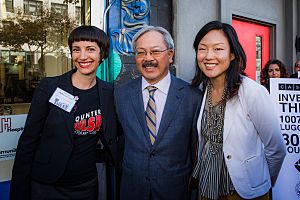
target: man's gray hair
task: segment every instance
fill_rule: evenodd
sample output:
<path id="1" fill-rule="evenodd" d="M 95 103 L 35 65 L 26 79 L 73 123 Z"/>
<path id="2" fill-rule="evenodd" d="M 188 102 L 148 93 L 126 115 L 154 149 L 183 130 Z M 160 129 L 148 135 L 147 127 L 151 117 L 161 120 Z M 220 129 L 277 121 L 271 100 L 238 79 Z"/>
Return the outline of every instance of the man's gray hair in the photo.
<path id="1" fill-rule="evenodd" d="M 134 36 L 132 40 L 133 49 L 135 50 L 136 48 L 136 42 L 140 36 L 141 37 L 144 34 L 151 31 L 155 31 L 161 33 L 163 35 L 164 41 L 168 49 L 174 50 L 174 42 L 172 37 L 169 32 L 165 29 L 161 27 L 157 26 L 145 26 L 137 32 Z"/>

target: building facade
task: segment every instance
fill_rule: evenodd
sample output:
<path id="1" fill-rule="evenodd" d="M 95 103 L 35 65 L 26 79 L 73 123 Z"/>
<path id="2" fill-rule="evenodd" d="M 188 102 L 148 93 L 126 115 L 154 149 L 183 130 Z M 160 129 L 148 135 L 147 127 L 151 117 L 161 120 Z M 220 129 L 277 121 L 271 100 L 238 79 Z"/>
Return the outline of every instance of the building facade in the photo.
<path id="1" fill-rule="evenodd" d="M 243 0 L 190 0 L 187 1 L 173 0 L 174 12 L 174 21 L 173 32 L 175 36 L 176 45 L 177 75 L 189 82 L 193 76 L 194 70 L 194 62 L 195 54 L 192 48 L 192 44 L 196 34 L 204 24 L 212 20 L 216 20 L 235 25 L 231 22 L 235 20 L 260 25 L 269 29 L 269 41 L 264 41 L 269 43 L 268 52 L 263 52 L 269 55 L 261 65 L 262 68 L 268 58 L 276 58 L 281 60 L 287 65 L 289 73 L 293 73 L 293 65 L 296 60 L 300 58 L 300 52 L 296 52 L 295 44 L 296 36 L 300 34 L 300 0 L 255 0 L 251 1 Z M 245 25 L 242 33 L 238 34 L 241 38 L 249 29 Z M 254 62 L 247 54 L 248 62 L 255 63 L 259 56 L 254 57 Z M 247 49 L 249 44 L 243 48 Z M 254 49 L 253 52 L 259 51 Z M 247 65 L 248 68 L 253 66 Z M 255 42 L 257 40 L 251 40 Z"/>
<path id="2" fill-rule="evenodd" d="M 84 24 L 96 26 L 106 31 L 111 39 L 111 50 L 110 57 L 99 67 L 98 76 L 107 81 L 121 84 L 140 75 L 135 68 L 133 52 L 131 48 L 131 37 L 144 25 L 152 25 L 164 27 L 173 35 L 175 44 L 175 63 L 170 69 L 172 73 L 188 82 L 192 80 L 195 70 L 195 53 L 192 47 L 193 41 L 197 33 L 203 25 L 210 21 L 217 20 L 234 25 L 247 56 L 247 74 L 253 79 L 259 82 L 260 71 L 268 59 L 275 58 L 283 61 L 286 65 L 290 74 L 293 73 L 293 63 L 300 58 L 300 52 L 296 52 L 296 36 L 300 37 L 300 0 L 179 0 L 80 0 L 0 0 L 0 117 L 27 114 L 30 104 L 32 95 L 39 81 L 46 76 L 56 76 L 73 69 L 67 44 L 67 36 L 74 27 Z M 0 160 L 0 195 L 4 193 L 5 187 L 1 183 L 10 179 L 13 160 Z M 6 152 L 1 147 L 1 138 L 0 141 L 0 152 Z"/>

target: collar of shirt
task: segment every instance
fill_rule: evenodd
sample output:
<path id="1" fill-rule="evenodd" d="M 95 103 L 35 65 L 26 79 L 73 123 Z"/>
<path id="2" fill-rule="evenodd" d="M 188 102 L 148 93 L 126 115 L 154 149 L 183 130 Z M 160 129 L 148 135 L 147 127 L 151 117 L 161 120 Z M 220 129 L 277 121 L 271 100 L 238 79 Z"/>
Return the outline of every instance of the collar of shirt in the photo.
<path id="1" fill-rule="evenodd" d="M 158 88 L 155 93 L 154 97 L 156 106 L 156 134 L 157 134 L 159 129 L 161 120 L 165 105 L 167 97 L 167 96 L 171 82 L 171 76 L 169 72 L 168 72 L 167 76 L 165 76 L 162 80 L 157 83 L 152 86 L 154 86 Z M 144 110 L 146 111 L 147 104 L 149 99 L 149 93 L 146 87 L 151 85 L 142 77 L 142 93 L 144 105 Z"/>
<path id="2" fill-rule="evenodd" d="M 151 86 L 153 86 L 157 87 L 159 91 L 160 91 L 166 95 L 168 94 L 169 87 L 171 82 L 171 76 L 169 71 L 168 74 L 161 80 L 157 83 L 153 85 Z M 148 83 L 144 77 L 142 77 L 142 91 L 148 90 L 147 89 L 147 87 L 150 86 L 151 84 Z"/>

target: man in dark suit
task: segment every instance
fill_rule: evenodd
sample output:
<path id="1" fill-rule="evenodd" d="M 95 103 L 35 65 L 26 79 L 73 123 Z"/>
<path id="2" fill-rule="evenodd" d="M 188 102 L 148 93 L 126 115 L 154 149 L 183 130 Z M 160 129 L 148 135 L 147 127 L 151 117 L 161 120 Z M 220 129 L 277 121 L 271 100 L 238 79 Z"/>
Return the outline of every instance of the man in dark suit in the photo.
<path id="1" fill-rule="evenodd" d="M 133 38 L 133 47 L 135 54 L 136 66 L 143 76 L 121 86 L 115 90 L 116 110 L 123 129 L 125 140 L 125 146 L 122 167 L 121 192 L 120 191 L 121 200 L 182 200 L 189 199 L 188 184 L 191 173 L 196 152 L 197 140 L 198 136 L 196 128 L 196 120 L 198 116 L 198 109 L 201 104 L 202 98 L 197 89 L 193 89 L 185 82 L 177 78 L 170 74 L 169 69 L 170 64 L 173 63 L 174 45 L 172 37 L 164 28 L 148 26 L 140 30 Z"/>

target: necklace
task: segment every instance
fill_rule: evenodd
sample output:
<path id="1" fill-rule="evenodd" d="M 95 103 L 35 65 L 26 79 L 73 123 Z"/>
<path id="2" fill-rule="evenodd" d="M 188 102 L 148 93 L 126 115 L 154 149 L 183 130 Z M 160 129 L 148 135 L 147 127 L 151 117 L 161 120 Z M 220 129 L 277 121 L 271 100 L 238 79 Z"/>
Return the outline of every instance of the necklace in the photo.
<path id="1" fill-rule="evenodd" d="M 227 94 L 227 92 L 226 85 L 223 92 L 221 100 L 214 106 L 212 104 L 212 86 L 210 82 L 209 82 L 207 86 L 207 122 L 208 140 L 211 144 L 209 149 L 211 153 L 216 154 L 218 151 L 218 149 L 222 148 L 223 138 L 224 115 L 225 114 L 224 112 L 226 103 L 226 102 L 225 98 Z M 218 108 L 219 112 L 216 112 Z M 215 112 L 212 110 L 215 109 Z"/>

